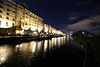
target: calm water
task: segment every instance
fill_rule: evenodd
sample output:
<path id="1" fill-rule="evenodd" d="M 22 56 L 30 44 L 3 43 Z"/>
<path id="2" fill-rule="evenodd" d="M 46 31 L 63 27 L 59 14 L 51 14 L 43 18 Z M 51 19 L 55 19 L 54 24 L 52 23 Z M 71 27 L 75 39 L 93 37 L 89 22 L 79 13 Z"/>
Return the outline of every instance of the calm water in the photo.
<path id="1" fill-rule="evenodd" d="M 44 67 L 50 66 L 54 67 L 55 65 L 55 67 L 59 66 L 74 67 L 72 66 L 77 67 L 82 67 L 83 65 L 85 53 L 84 51 L 84 47 L 77 42 L 78 41 L 71 39 L 73 38 L 65 37 L 59 37 L 57 38 L 53 38 L 50 40 L 34 41 L 23 43 L 15 45 L 13 45 L 15 44 L 11 45 L 6 44 L 0 45 L 0 67 L 35 67 L 46 66 Z"/>

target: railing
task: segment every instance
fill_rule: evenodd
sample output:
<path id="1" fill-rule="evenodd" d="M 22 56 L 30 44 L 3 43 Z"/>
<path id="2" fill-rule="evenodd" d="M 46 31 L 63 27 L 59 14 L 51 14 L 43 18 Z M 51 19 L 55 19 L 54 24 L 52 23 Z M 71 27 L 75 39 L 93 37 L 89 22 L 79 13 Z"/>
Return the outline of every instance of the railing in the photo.
<path id="1" fill-rule="evenodd" d="M 24 37 L 22 36 L 0 36 L 0 38 L 6 38 L 17 37 Z"/>

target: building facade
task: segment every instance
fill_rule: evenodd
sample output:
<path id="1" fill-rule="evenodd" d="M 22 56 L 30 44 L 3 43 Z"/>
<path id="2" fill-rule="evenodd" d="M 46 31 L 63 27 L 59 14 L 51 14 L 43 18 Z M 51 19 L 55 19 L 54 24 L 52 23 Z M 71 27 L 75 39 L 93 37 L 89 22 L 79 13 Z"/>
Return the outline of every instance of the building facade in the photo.
<path id="1" fill-rule="evenodd" d="M 51 34 L 58 34 L 58 32 L 60 32 L 59 34 L 63 34 L 61 31 L 57 30 L 53 27 L 44 23 L 43 24 L 43 19 L 30 11 L 28 7 L 27 8 L 26 4 L 22 3 L 16 3 L 10 0 L 0 0 L 0 35 L 4 34 L 7 35 L 22 35 L 29 34 L 27 35 L 37 36 L 38 34 L 41 35 L 46 34 L 44 35 Z"/>

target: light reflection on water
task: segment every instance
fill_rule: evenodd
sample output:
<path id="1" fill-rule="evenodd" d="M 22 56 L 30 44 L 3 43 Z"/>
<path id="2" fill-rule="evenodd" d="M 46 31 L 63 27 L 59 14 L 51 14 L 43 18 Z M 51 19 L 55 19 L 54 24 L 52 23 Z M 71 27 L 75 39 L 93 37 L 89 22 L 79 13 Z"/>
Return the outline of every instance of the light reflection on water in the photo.
<path id="1" fill-rule="evenodd" d="M 1 45 L 0 48 L 0 65 L 8 65 L 5 67 L 11 67 L 9 65 L 10 63 L 12 67 L 14 66 L 14 67 L 22 67 L 22 66 L 26 67 L 26 66 L 30 65 L 32 59 L 33 60 L 37 60 L 34 58 L 40 55 L 42 55 L 46 52 L 51 50 L 55 47 L 60 47 L 62 45 L 66 44 L 66 37 L 59 37 L 57 38 L 53 38 L 50 40 L 35 41 L 32 41 L 27 43 L 23 43 L 15 45 L 6 45 L 8 44 L 4 45 Z M 15 66 L 15 65 L 17 62 L 17 65 Z"/>
<path id="2" fill-rule="evenodd" d="M 0 46 L 0 64 L 1 64 L 5 63 L 8 59 L 8 58 L 12 53 L 11 47 L 6 45 L 2 45 L 4 46 Z"/>

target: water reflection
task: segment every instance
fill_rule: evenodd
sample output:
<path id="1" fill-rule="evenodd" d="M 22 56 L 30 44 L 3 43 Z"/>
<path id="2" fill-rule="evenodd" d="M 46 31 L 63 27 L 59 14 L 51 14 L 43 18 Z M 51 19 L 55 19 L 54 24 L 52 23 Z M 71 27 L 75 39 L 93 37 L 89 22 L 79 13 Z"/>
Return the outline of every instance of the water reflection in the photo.
<path id="1" fill-rule="evenodd" d="M 69 35 L 67 35 L 67 45 L 69 41 Z"/>
<path id="2" fill-rule="evenodd" d="M 47 49 L 48 43 L 48 40 L 45 40 L 44 43 L 44 53 Z"/>
<path id="3" fill-rule="evenodd" d="M 21 64 L 17 64 L 16 67 L 19 67 L 24 66 L 25 67 L 31 64 L 30 60 L 31 61 L 32 60 L 36 60 L 35 57 L 37 57 L 37 56 L 45 54 L 46 51 L 49 51 L 55 47 L 60 47 L 62 45 L 66 44 L 66 37 L 59 37 L 57 38 L 53 38 L 50 40 L 35 41 L 30 41 L 32 42 L 18 44 L 14 46 L 14 45 L 9 46 L 9 45 L 0 46 L 0 65 L 5 63 L 7 61 L 6 65 L 8 65 L 5 67 L 10 67 L 9 64 L 10 62 L 12 65 L 12 67 L 13 67 L 13 65 L 15 66 L 14 67 L 16 66 L 14 64 L 19 63 Z"/>
<path id="4" fill-rule="evenodd" d="M 11 46 L 3 45 L 1 46 L 0 47 L 0 64 L 1 64 L 5 63 L 8 59 L 8 58 L 12 53 L 12 51 L 10 47 Z"/>

